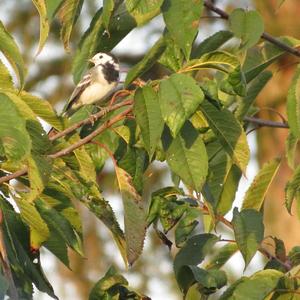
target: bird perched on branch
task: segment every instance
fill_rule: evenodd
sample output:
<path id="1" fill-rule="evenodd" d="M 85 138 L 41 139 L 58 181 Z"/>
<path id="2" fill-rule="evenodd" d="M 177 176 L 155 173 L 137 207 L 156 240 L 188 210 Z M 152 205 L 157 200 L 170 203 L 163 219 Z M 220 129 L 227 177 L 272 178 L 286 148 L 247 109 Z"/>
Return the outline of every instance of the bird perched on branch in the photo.
<path id="1" fill-rule="evenodd" d="M 117 85 L 119 80 L 119 74 L 120 70 L 119 63 L 116 57 L 111 54 L 107 53 L 102 53 L 100 52 L 93 56 L 89 61 L 94 65 L 84 76 L 78 84 L 74 90 L 70 98 L 63 111 L 63 115 L 69 116 L 76 110 L 82 106 L 95 103 L 105 99 L 110 93 Z"/>

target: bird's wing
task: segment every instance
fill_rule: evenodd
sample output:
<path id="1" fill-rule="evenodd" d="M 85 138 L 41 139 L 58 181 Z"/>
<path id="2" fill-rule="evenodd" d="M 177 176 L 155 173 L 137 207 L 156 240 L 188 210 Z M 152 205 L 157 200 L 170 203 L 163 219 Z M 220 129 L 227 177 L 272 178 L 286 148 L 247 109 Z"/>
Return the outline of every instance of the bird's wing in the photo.
<path id="1" fill-rule="evenodd" d="M 84 90 L 90 85 L 91 81 L 91 73 L 89 72 L 83 77 L 74 90 L 70 97 L 68 102 L 64 108 L 63 112 L 64 111 L 65 112 L 71 109 L 73 104 L 77 101 Z"/>

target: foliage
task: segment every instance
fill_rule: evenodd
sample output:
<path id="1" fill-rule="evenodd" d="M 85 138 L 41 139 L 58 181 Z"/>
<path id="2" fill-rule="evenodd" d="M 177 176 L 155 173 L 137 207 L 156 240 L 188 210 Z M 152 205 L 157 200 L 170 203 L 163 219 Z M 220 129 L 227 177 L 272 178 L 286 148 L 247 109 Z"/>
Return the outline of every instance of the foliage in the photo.
<path id="1" fill-rule="evenodd" d="M 69 267 L 68 248 L 84 256 L 82 222 L 74 203 L 81 202 L 109 229 L 127 267 L 132 266 L 142 253 L 146 232 L 152 225 L 164 245 L 177 249 L 174 259 L 174 276 L 184 297 L 189 298 L 192 290 L 203 300 L 222 289 L 221 299 L 277 299 L 291 296 L 299 287 L 299 250 L 296 246 L 287 256 L 283 241 L 274 238 L 275 248 L 274 254 L 264 247 L 263 205 L 266 194 L 278 172 L 280 159 L 275 158 L 262 167 L 246 193 L 241 210 L 232 206 L 240 180 L 246 173 L 250 155 L 246 132 L 257 119 L 251 118 L 256 111 L 255 99 L 273 75 L 266 68 L 300 43 L 295 39 L 287 37 L 276 40 L 260 41 L 265 26 L 259 12 L 236 9 L 228 17 L 224 11 L 221 16 L 229 20 L 229 29 L 216 32 L 199 43 L 195 36 L 202 30 L 200 19 L 205 7 L 211 8 L 209 1 L 195 0 L 158 0 L 154 1 L 132 0 L 104 0 L 103 7 L 96 12 L 88 28 L 76 45 L 72 68 L 74 81 L 78 82 L 87 67 L 87 59 L 100 51 L 110 51 L 136 27 L 148 23 L 161 13 L 166 24 L 163 34 L 141 60 L 129 70 L 123 90 L 114 95 L 115 102 L 108 106 L 105 113 L 95 107 L 93 119 L 89 118 L 85 108 L 77 112 L 70 120 L 57 114 L 49 103 L 25 90 L 26 68 L 21 52 L 12 36 L 0 21 L 0 50 L 7 62 L 0 61 L 0 250 L 1 257 L 0 290 L 1 299 L 7 294 L 13 299 L 32 299 L 34 287 L 56 299 L 55 291 L 44 275 L 39 253 L 43 246 Z M 51 28 L 51 22 L 60 21 L 62 46 L 69 52 L 72 33 L 80 16 L 84 0 L 43 1 L 34 0 L 40 19 L 40 32 L 38 52 L 42 51 Z M 287 112 L 290 131 L 287 141 L 287 159 L 294 172 L 286 187 L 286 207 L 290 214 L 294 198 L 300 204 L 300 168 L 295 166 L 295 149 L 299 136 L 299 82 L 300 72 L 298 67 L 287 97 Z M 141 293 L 129 288 L 127 280 L 113 266 L 90 292 L 90 299 L 149 299 Z M 124 216 L 124 231 L 119 223 L 109 202 L 103 197 L 98 180 L 108 156 L 114 163 L 115 177 L 123 200 Z M 239 251 L 243 255 L 246 268 L 257 251 L 265 255 L 267 262 L 264 269 L 248 277 L 243 277 L 232 283 L 222 268 L 233 254 Z M 174 183 L 157 190 L 147 199 L 143 184 L 148 171 L 155 161 L 166 162 Z M 214 231 L 220 221 L 231 230 L 232 240 L 225 241 Z M 163 65 L 164 75 L 143 82 L 155 64 Z M 41 120 L 53 126 L 58 132 L 49 136 L 41 125 Z M 239 42 L 229 49 L 223 45 L 234 36 Z M 259 44 L 262 55 L 256 59 L 249 57 Z M 13 70 L 20 83 L 14 84 L 9 70 Z M 234 212 L 232 222 L 224 216 L 230 209 Z"/>

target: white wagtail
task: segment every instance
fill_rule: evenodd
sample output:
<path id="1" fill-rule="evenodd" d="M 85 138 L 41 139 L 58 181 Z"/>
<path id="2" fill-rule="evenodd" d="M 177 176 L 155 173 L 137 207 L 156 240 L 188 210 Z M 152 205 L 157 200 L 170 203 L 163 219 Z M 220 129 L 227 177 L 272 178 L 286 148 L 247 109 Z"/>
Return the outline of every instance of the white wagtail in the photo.
<path id="1" fill-rule="evenodd" d="M 120 70 L 119 63 L 116 57 L 111 54 L 105 53 L 100 52 L 93 56 L 89 61 L 95 65 L 84 76 L 78 84 L 74 90 L 70 98 L 63 111 L 63 115 L 69 116 L 76 110 L 82 106 L 95 103 L 105 99 L 110 93 L 117 85 L 119 80 L 119 74 Z"/>

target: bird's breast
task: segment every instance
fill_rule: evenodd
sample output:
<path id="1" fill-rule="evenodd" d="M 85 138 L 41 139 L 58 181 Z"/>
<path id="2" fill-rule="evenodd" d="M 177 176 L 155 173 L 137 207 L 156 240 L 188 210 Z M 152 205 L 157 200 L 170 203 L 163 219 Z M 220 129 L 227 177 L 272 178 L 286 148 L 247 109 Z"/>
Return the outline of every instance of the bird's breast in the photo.
<path id="1" fill-rule="evenodd" d="M 82 105 L 85 105 L 92 104 L 101 100 L 107 96 L 112 90 L 116 85 L 116 83 L 107 84 L 98 83 L 94 82 L 84 90 L 80 97 L 78 102 Z"/>

